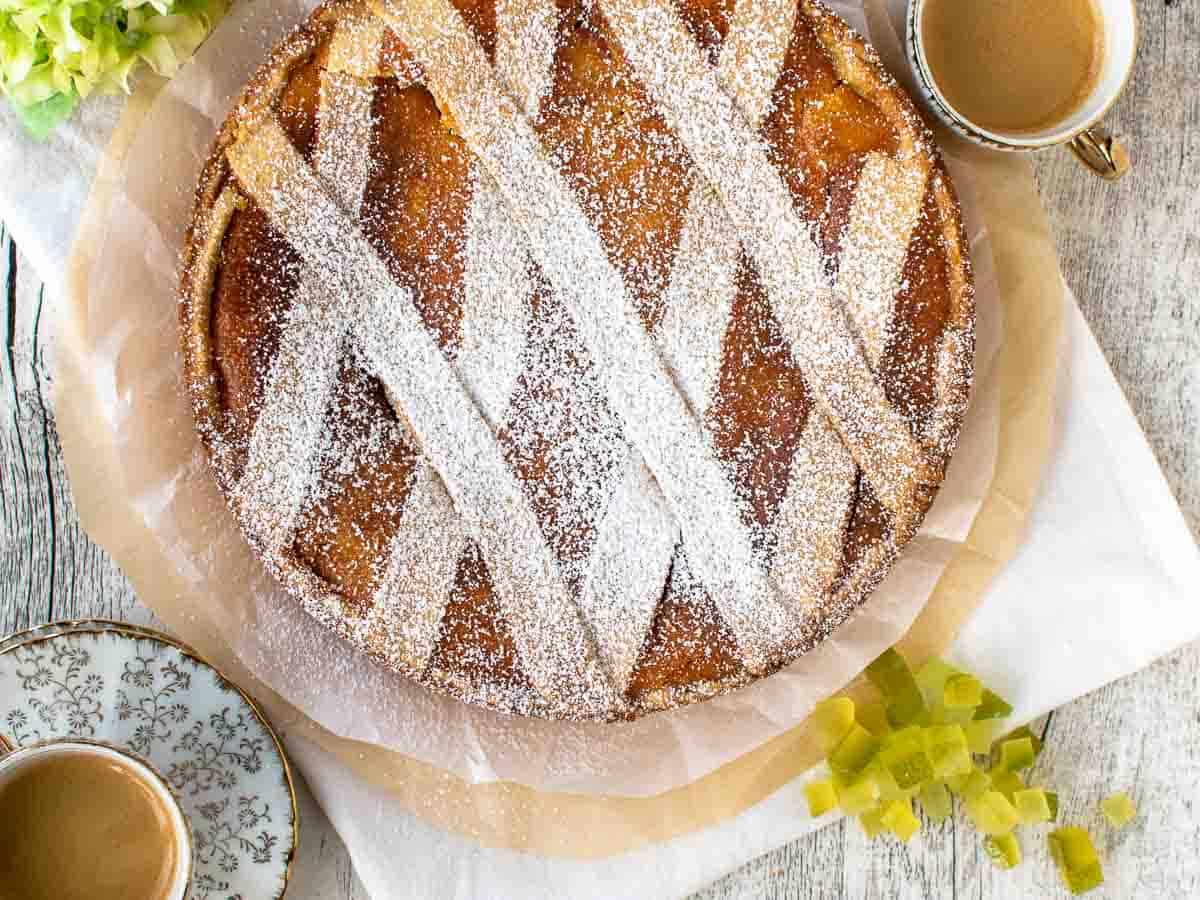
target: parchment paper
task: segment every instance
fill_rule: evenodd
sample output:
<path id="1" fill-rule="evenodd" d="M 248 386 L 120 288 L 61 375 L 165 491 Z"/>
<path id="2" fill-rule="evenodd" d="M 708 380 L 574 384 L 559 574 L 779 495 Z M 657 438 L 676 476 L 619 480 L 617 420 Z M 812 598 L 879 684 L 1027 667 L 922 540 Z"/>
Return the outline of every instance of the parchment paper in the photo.
<path id="1" fill-rule="evenodd" d="M 721 699 L 622 725 L 551 723 L 500 716 L 440 697 L 374 665 L 318 627 L 268 578 L 246 548 L 209 474 L 181 388 L 175 305 L 177 262 L 197 171 L 228 105 L 268 47 L 308 12 L 304 0 L 242 5 L 221 25 L 194 62 L 163 90 L 143 117 L 127 117 L 102 165 L 72 261 L 70 301 L 63 309 L 56 403 L 64 447 L 83 522 L 125 568 L 145 601 L 182 636 L 242 680 L 252 680 L 278 722 L 299 730 L 423 817 L 488 844 L 584 856 L 606 855 L 705 826 L 748 808 L 809 767 L 816 757 L 801 723 L 816 701 L 847 684 L 876 653 L 900 639 L 915 662 L 947 645 L 994 573 L 1016 548 L 1047 450 L 1056 340 L 1064 300 L 1056 260 L 1027 163 L 948 145 L 948 160 L 963 200 L 979 286 L 980 336 L 975 397 L 950 475 L 925 526 L 889 579 L 858 615 L 825 644 L 786 671 Z M 897 50 L 881 7 L 875 7 L 875 42 Z M 861 27 L 864 10 L 849 0 L 832 5 Z"/>

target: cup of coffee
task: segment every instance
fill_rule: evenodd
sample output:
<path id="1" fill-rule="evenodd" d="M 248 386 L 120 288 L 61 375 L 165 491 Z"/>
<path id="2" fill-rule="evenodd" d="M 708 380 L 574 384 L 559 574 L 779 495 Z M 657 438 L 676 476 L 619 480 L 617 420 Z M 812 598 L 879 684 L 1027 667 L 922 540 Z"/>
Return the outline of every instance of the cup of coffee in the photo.
<path id="1" fill-rule="evenodd" d="M 1010 151 L 1030 151 L 1066 144 L 1091 171 L 1111 181 L 1121 177 L 1129 168 L 1129 155 L 1098 123 L 1123 91 L 1134 64 L 1137 44 L 1137 19 L 1134 0 L 909 0 L 906 47 L 919 87 L 933 112 L 959 135 L 982 145 Z"/>
<path id="2" fill-rule="evenodd" d="M 191 830 L 170 787 L 149 764 L 114 746 L 88 741 L 66 740 L 35 745 L 0 756 L 0 900 L 183 900 L 189 891 L 192 863 Z"/>

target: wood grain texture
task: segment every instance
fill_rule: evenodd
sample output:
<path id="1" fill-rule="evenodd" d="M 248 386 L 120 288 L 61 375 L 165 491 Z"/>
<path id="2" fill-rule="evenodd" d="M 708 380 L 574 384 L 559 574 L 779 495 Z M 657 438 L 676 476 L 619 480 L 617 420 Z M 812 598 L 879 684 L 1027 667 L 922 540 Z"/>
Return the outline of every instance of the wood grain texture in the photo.
<path id="1" fill-rule="evenodd" d="M 1056 232 L 1064 273 L 1155 451 L 1195 534 L 1200 537 L 1200 340 L 1200 90 L 1200 2 L 1194 0 L 1140 0 L 1141 41 L 1135 73 L 1107 123 L 1134 155 L 1134 169 L 1116 186 L 1085 176 L 1066 150 L 1037 156 L 1037 174 L 1043 198 Z"/>
<path id="2" fill-rule="evenodd" d="M 44 297 L 33 272 L 0 224 L 0 301 L 5 353 L 0 364 L 0 636 L 51 620 L 96 617 L 119 619 L 153 627 L 162 627 L 148 608 L 137 601 L 132 587 L 112 559 L 83 533 L 73 506 L 49 399 L 53 365 L 53 337 L 42 314 Z M 303 849 L 294 866 L 289 900 L 368 900 L 341 841 L 297 775 Z"/>
<path id="3" fill-rule="evenodd" d="M 1037 159 L 1038 178 L 1058 236 L 1063 270 L 1136 413 L 1195 532 L 1200 532 L 1200 190 L 1200 0 L 1142 0 L 1142 43 L 1137 73 L 1109 122 L 1135 155 L 1135 170 L 1116 187 L 1087 176 L 1066 152 L 1045 153 Z M 1063 708 L 1039 724 L 1049 739 L 1033 778 L 1061 791 L 1064 819 L 1091 826 L 1106 860 L 1107 885 L 1093 897 L 1180 898 L 1200 896 L 1200 718 L 1200 646 L 1193 646 Z M 97 615 L 155 624 L 114 563 L 82 533 L 71 502 L 47 390 L 53 375 L 53 336 L 47 333 L 39 283 L 0 229 L 0 281 L 4 354 L 0 365 L 0 634 L 52 619 Z M 1028 861 L 1017 872 L 997 873 L 983 855 L 977 834 L 961 823 L 930 827 L 907 849 L 886 841 L 868 842 L 853 823 L 834 825 L 752 862 L 699 894 L 694 900 L 858 898 L 1012 898 L 1065 896 L 1040 840 L 1025 840 Z M 367 900 L 344 847 L 301 783 L 302 845 L 288 896 L 296 900 Z M 1099 825 L 1100 797 L 1120 788 L 1131 792 L 1141 811 L 1135 823 L 1117 834 Z"/>

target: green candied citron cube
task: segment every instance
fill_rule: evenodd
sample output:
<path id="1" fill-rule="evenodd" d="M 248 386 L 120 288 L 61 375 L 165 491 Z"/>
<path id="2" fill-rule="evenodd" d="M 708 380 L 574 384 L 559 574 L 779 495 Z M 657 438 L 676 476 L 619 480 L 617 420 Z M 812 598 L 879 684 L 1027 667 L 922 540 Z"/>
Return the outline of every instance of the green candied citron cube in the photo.
<path id="1" fill-rule="evenodd" d="M 879 834 L 884 831 L 886 827 L 882 821 L 883 808 L 875 807 L 860 814 L 858 818 L 860 824 L 864 832 L 868 839 L 873 839 Z"/>
<path id="2" fill-rule="evenodd" d="M 886 742 L 879 756 L 879 763 L 892 777 L 901 791 L 916 787 L 934 777 L 932 762 L 925 750 L 925 745 L 919 730 L 914 728 L 898 732 Z"/>
<path id="3" fill-rule="evenodd" d="M 962 789 L 961 794 L 964 800 L 969 800 L 980 796 L 991 789 L 991 784 L 990 777 L 980 769 L 975 768 L 969 775 Z"/>
<path id="4" fill-rule="evenodd" d="M 867 667 L 865 674 L 886 699 L 888 721 L 897 728 L 915 722 L 927 711 L 924 698 L 907 663 L 895 649 L 888 649 Z"/>
<path id="5" fill-rule="evenodd" d="M 967 785 L 967 781 L 971 781 L 971 772 L 975 772 L 973 766 L 970 772 L 965 772 L 960 775 L 948 775 L 947 778 L 942 779 L 950 789 L 950 793 L 958 794 L 961 796 Z"/>
<path id="6" fill-rule="evenodd" d="M 1000 742 L 1025 738 L 1029 739 L 1032 745 L 1034 754 L 1036 755 L 1040 754 L 1043 744 L 1040 738 L 1029 729 L 1028 726 L 1021 726 L 1000 738 Z"/>
<path id="7" fill-rule="evenodd" d="M 965 733 L 961 724 L 936 724 L 923 729 L 922 735 L 927 746 L 931 749 L 941 746 L 954 746 L 967 749 L 967 741 Z"/>
<path id="8" fill-rule="evenodd" d="M 887 736 L 891 731 L 891 726 L 887 717 L 887 711 L 882 703 L 870 703 L 858 708 L 856 715 L 857 720 L 868 732 L 881 739 Z"/>
<path id="9" fill-rule="evenodd" d="M 873 779 L 866 775 L 858 777 L 850 778 L 839 776 L 834 777 L 833 782 L 839 806 L 849 815 L 857 815 L 877 805 L 879 798 L 879 792 L 878 787 Z"/>
<path id="10" fill-rule="evenodd" d="M 907 800 L 895 800 L 888 804 L 883 810 L 881 821 L 893 834 L 903 842 L 907 843 L 910 839 L 920 828 L 920 821 L 914 814 L 911 807 L 911 802 Z"/>
<path id="11" fill-rule="evenodd" d="M 971 771 L 965 775 L 957 776 L 946 779 L 947 786 L 955 793 L 966 800 L 978 797 L 991 788 L 990 777 L 977 767 L 973 767 Z"/>
<path id="12" fill-rule="evenodd" d="M 936 777 L 943 778 L 969 773 L 972 767 L 972 762 L 965 734 L 960 724 L 933 725 L 924 730 L 924 738 Z"/>
<path id="13" fill-rule="evenodd" d="M 965 723 L 963 727 L 969 749 L 972 753 L 981 754 L 990 754 L 997 728 L 995 720 L 987 720 L 975 720 Z"/>
<path id="14" fill-rule="evenodd" d="M 1102 884 L 1104 879 L 1098 855 L 1087 831 L 1079 827 L 1063 827 L 1052 832 L 1047 836 L 1052 857 L 1071 893 L 1076 895 L 1084 893 Z"/>
<path id="15" fill-rule="evenodd" d="M 940 822 L 951 816 L 953 811 L 953 804 L 951 796 L 946 786 L 942 781 L 934 780 L 923 785 L 918 796 L 922 808 L 931 821 Z"/>
<path id="16" fill-rule="evenodd" d="M 916 725 L 908 725 L 897 728 L 889 733 L 883 741 L 885 748 L 902 744 L 924 746 L 923 727 Z"/>
<path id="17" fill-rule="evenodd" d="M 972 720 L 974 711 L 973 707 L 950 708 L 943 705 L 936 708 L 930 713 L 930 721 L 936 723 L 964 724 Z"/>
<path id="18" fill-rule="evenodd" d="M 877 761 L 868 768 L 869 777 L 873 779 L 878 789 L 878 800 L 883 804 L 899 799 L 907 799 L 913 791 L 906 789 L 902 789 L 888 770 Z"/>
<path id="19" fill-rule="evenodd" d="M 971 760 L 971 751 L 962 746 L 955 746 L 951 744 L 940 744 L 929 749 L 929 760 L 934 766 L 934 774 L 939 778 L 949 778 L 953 775 L 970 775 L 973 764 Z"/>
<path id="20" fill-rule="evenodd" d="M 1021 862 L 1021 849 L 1015 835 L 1010 833 L 1002 835 L 990 835 L 984 838 L 984 848 L 994 865 L 1002 869 L 1012 869 Z"/>
<path id="21" fill-rule="evenodd" d="M 978 707 L 982 700 L 983 687 L 980 681 L 974 676 L 964 673 L 959 673 L 949 677 L 945 683 L 943 690 L 943 705 L 950 708 Z"/>
<path id="22" fill-rule="evenodd" d="M 1050 816 L 1049 821 L 1056 822 L 1058 817 L 1059 802 L 1057 793 L 1046 791 L 1045 796 L 1050 812 Z"/>
<path id="23" fill-rule="evenodd" d="M 1013 801 L 1015 793 L 1028 787 L 1019 774 L 999 768 L 989 771 L 993 789 L 1000 791 L 1011 801 Z"/>
<path id="24" fill-rule="evenodd" d="M 1023 824 L 1033 824 L 1051 821 L 1052 815 L 1046 792 L 1040 789 L 1025 789 L 1014 792 L 1012 799 Z"/>
<path id="25" fill-rule="evenodd" d="M 990 790 L 977 797 L 967 799 L 964 804 L 968 814 L 979 830 L 989 835 L 1006 834 L 1020 823 L 1020 817 L 1012 803 L 1000 791 Z"/>
<path id="26" fill-rule="evenodd" d="M 855 704 L 849 697 L 837 697 L 824 700 L 817 704 L 813 712 L 813 720 L 823 752 L 828 754 L 838 745 L 850 730 L 855 721 Z"/>
<path id="27" fill-rule="evenodd" d="M 961 796 L 970 777 L 971 771 L 966 773 L 949 776 L 943 779 L 944 782 L 953 794 Z"/>
<path id="28" fill-rule="evenodd" d="M 1125 792 L 1118 792 L 1104 799 L 1101 804 L 1102 810 L 1109 823 L 1117 828 L 1123 827 L 1136 817 L 1136 809 L 1130 797 Z"/>
<path id="29" fill-rule="evenodd" d="M 1012 706 L 1001 697 L 990 690 L 985 688 L 982 693 L 981 701 L 975 709 L 974 719 L 981 720 L 1004 718 L 1010 715 L 1013 710 Z"/>
<path id="30" fill-rule="evenodd" d="M 1026 736 L 1018 739 L 1006 740 L 1000 743 L 1000 757 L 999 764 L 1002 769 L 1009 771 L 1020 771 L 1033 765 L 1036 755 L 1031 739 Z"/>
<path id="31" fill-rule="evenodd" d="M 852 776 L 861 773 L 875 757 L 882 743 L 858 724 L 853 723 L 847 733 L 828 756 L 828 763 L 835 773 L 846 776 Z"/>
<path id="32" fill-rule="evenodd" d="M 812 781 L 804 786 L 804 790 L 810 814 L 813 818 L 822 816 L 838 807 L 838 799 L 833 783 L 827 780 Z"/>
<path id="33" fill-rule="evenodd" d="M 914 677 L 927 703 L 931 707 L 941 705 L 945 683 L 954 675 L 959 674 L 959 670 L 948 664 L 939 658 L 933 657 L 928 660 L 917 672 Z"/>
<path id="34" fill-rule="evenodd" d="M 940 778 L 947 778 L 959 775 L 966 775 L 970 773 L 973 765 L 970 753 L 965 747 L 961 748 L 948 745 L 941 745 L 930 750 L 930 758 L 933 765 L 935 775 Z"/>

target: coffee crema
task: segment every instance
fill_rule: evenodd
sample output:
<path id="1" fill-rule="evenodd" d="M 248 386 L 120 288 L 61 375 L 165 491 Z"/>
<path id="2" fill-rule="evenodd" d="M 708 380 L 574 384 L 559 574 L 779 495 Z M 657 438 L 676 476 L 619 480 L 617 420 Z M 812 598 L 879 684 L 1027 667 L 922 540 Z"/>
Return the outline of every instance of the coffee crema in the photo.
<path id="1" fill-rule="evenodd" d="M 29 760 L 0 785 L 0 900 L 167 900 L 181 850 L 172 827 L 170 814 L 162 801 L 134 770 L 112 759 L 81 752 L 61 752 Z"/>
<path id="2" fill-rule="evenodd" d="M 1055 126 L 1076 112 L 1092 93 L 1098 81 L 1104 55 L 1103 18 L 1093 0 L 926 0 L 921 25 L 921 43 L 933 78 L 946 101 L 964 118 L 989 131 L 1012 134 L 1033 133 Z"/>

